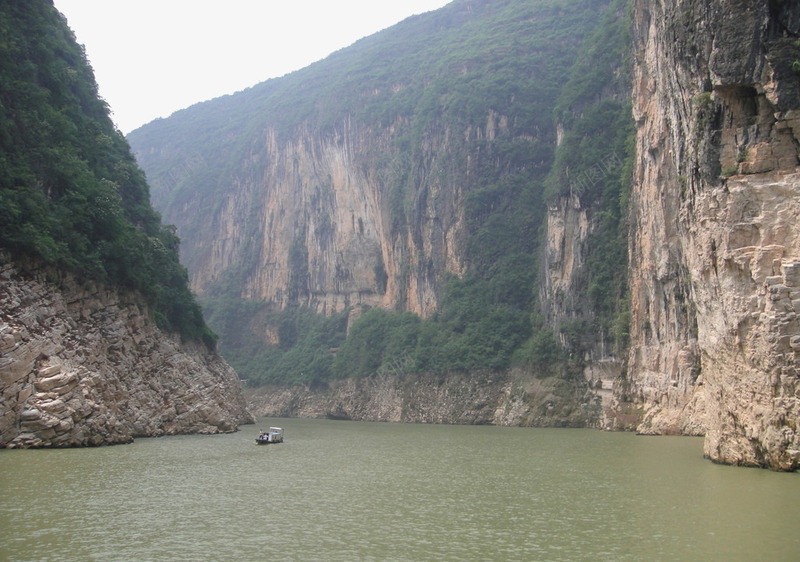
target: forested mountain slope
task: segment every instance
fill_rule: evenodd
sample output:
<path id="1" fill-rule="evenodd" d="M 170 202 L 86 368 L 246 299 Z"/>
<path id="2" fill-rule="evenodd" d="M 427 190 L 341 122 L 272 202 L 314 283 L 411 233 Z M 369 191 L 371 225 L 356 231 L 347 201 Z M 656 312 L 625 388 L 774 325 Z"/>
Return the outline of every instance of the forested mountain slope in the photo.
<path id="1" fill-rule="evenodd" d="M 130 441 L 134 435 L 234 430 L 239 422 L 249 421 L 235 372 L 215 353 L 215 341 L 188 286 L 188 276 L 178 260 L 179 241 L 172 227 L 164 226 L 149 202 L 149 189 L 124 137 L 113 127 L 106 105 L 98 96 L 93 73 L 66 22 L 48 0 L 4 2 L 0 8 L 0 285 L 0 378 L 1 390 L 0 445 L 23 446 L 91 445 Z"/>

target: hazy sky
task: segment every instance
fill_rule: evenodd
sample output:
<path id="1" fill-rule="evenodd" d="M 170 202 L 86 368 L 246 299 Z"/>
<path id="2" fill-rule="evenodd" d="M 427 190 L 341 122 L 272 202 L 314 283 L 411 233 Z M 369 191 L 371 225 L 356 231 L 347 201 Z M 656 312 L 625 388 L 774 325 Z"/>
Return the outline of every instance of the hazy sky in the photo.
<path id="1" fill-rule="evenodd" d="M 163 117 L 197 102 L 238 91 L 270 78 L 281 76 L 306 66 L 364 37 L 391 26 L 411 15 L 440 8 L 451 0 L 54 0 L 55 7 L 65 15 L 79 42 L 84 45 L 99 86 L 100 94 L 111 107 L 113 119 L 122 132 L 126 133 L 158 117 Z"/>

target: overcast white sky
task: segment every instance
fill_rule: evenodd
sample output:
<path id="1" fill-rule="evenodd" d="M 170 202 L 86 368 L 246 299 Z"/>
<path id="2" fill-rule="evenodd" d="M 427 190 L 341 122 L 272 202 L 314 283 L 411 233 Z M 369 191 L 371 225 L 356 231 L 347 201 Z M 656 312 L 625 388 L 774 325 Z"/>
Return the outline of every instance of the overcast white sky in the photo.
<path id="1" fill-rule="evenodd" d="M 438 9 L 451 0 L 54 0 L 55 7 L 65 15 L 79 42 L 84 45 L 99 86 L 100 94 L 112 108 L 112 118 L 124 134 L 158 117 L 163 117 L 195 103 L 238 91 L 270 78 L 281 76 L 304 67 L 364 37 L 391 26 L 411 15 Z"/>

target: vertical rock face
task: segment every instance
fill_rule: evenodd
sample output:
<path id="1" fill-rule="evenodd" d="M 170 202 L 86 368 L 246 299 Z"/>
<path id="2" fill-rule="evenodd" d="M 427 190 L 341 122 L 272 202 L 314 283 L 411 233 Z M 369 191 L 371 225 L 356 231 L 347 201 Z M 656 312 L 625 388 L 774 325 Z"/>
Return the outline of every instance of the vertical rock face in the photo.
<path id="1" fill-rule="evenodd" d="M 581 203 L 577 194 L 558 198 L 548 209 L 546 220 L 547 236 L 545 240 L 546 245 L 542 257 L 544 273 L 540 297 L 543 308 L 551 319 L 551 323 L 555 323 L 557 318 L 569 318 L 580 306 L 579 300 L 580 294 L 575 290 L 578 284 L 576 280 L 585 264 L 583 247 L 594 226 L 589 219 L 588 211 Z"/>
<path id="2" fill-rule="evenodd" d="M 181 257 L 191 276 L 192 290 L 208 303 L 222 297 L 261 301 L 281 310 L 294 303 L 325 314 L 359 304 L 431 315 L 450 275 L 461 277 L 493 262 L 508 248 L 486 249 L 501 228 L 500 210 L 533 206 L 552 157 L 552 108 L 585 35 L 593 30 L 610 0 L 583 0 L 569 4 L 526 2 L 455 2 L 435 12 L 414 17 L 297 72 L 191 108 L 127 135 L 150 182 L 154 205 L 181 235 Z M 521 234 L 532 238 L 538 225 Z M 538 207 L 523 212 L 539 215 Z"/>
<path id="3" fill-rule="evenodd" d="M 796 272 L 800 266 L 800 241 L 796 218 L 800 209 L 798 68 L 800 57 L 800 6 L 790 1 L 748 2 L 732 1 L 635 2 L 635 34 L 634 115 L 637 125 L 637 158 L 631 203 L 630 274 L 632 317 L 628 384 L 616 392 L 620 404 L 628 398 L 641 409 L 640 433 L 706 433 L 705 454 L 719 462 L 793 469 L 800 467 L 800 437 L 795 428 L 800 415 L 800 322 L 800 289 Z"/>
<path id="4" fill-rule="evenodd" d="M 301 125 L 290 137 L 280 137 L 271 127 L 263 129 L 228 189 L 206 196 L 201 194 L 180 204 L 164 205 L 164 218 L 184 227 L 191 217 L 202 216 L 210 206 L 214 208 L 211 220 L 195 231 L 182 234 L 182 258 L 190 271 L 192 289 L 201 296 L 224 283 L 227 276 L 236 275 L 241 298 L 274 302 L 280 309 L 295 301 L 326 315 L 356 304 L 411 311 L 425 317 L 437 308 L 437 287 L 445 273 L 462 275 L 465 270 L 464 193 L 474 186 L 476 173 L 467 146 L 506 133 L 506 119 L 490 111 L 485 126 L 454 130 L 438 125 L 427 131 L 412 158 L 398 147 L 397 137 L 408 133 L 409 125 L 401 120 L 390 127 L 379 129 L 342 122 L 335 133 L 320 133 Z M 154 192 L 169 193 L 180 178 L 154 178 Z M 151 155 L 140 151 L 139 158 L 146 163 Z"/>
<path id="5" fill-rule="evenodd" d="M 100 445 L 130 442 L 134 437 L 189 433 L 214 433 L 235 431 L 240 423 L 252 423 L 235 372 L 222 359 L 199 344 L 181 344 L 157 329 L 135 296 L 120 294 L 94 284 L 81 283 L 69 276 L 60 276 L 53 269 L 22 271 L 0 253 L 0 447 L 46 447 Z"/>
<path id="6" fill-rule="evenodd" d="M 542 256 L 542 284 L 539 297 L 541 307 L 550 324 L 556 328 L 565 324 L 582 314 L 587 316 L 586 289 L 586 256 L 591 234 L 597 230 L 596 220 L 592 220 L 590 211 L 595 210 L 582 205 L 577 194 L 558 198 L 549 208 L 546 220 L 547 235 Z M 584 376 L 601 399 L 604 407 L 611 406 L 611 388 L 620 375 L 624 365 L 624 358 L 617 355 L 608 343 L 609 335 L 598 331 L 585 350 Z M 562 346 L 568 346 L 563 333 L 559 332 Z"/>

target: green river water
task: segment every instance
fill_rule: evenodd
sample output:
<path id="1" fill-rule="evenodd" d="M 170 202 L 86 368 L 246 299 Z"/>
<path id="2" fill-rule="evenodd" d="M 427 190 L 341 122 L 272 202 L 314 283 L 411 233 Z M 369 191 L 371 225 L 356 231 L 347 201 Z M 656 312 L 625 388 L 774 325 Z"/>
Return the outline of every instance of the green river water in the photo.
<path id="1" fill-rule="evenodd" d="M 590 430 L 543 429 L 266 419 L 235 434 L 141 439 L 130 445 L 87 449 L 0 451 L 0 560 L 294 560 L 301 561 L 410 560 L 649 560 L 800 560 L 800 475 L 715 465 L 702 458 L 702 438 L 647 437 Z M 270 425 L 285 426 L 285 443 L 258 447 L 254 440 L 259 430 Z"/>

